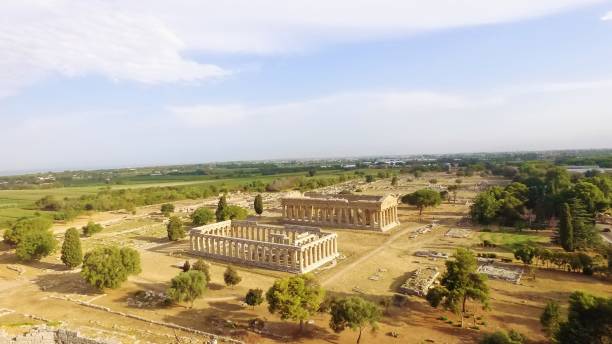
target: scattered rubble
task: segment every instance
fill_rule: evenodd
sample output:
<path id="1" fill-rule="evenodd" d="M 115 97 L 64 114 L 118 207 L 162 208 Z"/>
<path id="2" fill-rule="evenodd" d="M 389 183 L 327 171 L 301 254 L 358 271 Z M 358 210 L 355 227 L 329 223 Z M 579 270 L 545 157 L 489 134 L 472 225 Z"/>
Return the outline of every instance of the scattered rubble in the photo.
<path id="1" fill-rule="evenodd" d="M 422 257 L 440 259 L 448 259 L 449 257 L 448 253 L 441 252 L 430 250 L 428 251 L 417 251 L 415 252 L 415 256 Z"/>
<path id="2" fill-rule="evenodd" d="M 455 228 L 451 228 L 453 229 L 449 229 L 445 235 L 446 237 L 459 238 L 468 238 L 471 233 L 471 231 L 467 229 Z"/>

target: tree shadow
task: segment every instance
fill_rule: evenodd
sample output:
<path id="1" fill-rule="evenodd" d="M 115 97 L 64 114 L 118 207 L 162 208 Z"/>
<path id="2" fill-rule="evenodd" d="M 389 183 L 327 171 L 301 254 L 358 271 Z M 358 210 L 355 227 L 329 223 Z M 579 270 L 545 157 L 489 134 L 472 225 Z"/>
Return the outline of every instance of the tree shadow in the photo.
<path id="1" fill-rule="evenodd" d="M 85 282 L 85 281 L 78 272 L 67 272 L 69 273 L 53 274 L 47 274 L 38 276 L 33 282 L 43 291 L 53 292 L 65 294 L 77 294 L 82 295 L 101 294 L 101 291 Z"/>

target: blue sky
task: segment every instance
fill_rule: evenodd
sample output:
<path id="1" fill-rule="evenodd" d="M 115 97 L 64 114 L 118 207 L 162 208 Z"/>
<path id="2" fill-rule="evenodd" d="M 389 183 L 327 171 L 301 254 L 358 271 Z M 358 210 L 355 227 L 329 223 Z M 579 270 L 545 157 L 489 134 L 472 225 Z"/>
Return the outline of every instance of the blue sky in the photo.
<path id="1" fill-rule="evenodd" d="M 0 171 L 114 167 L 233 160 L 371 155 L 612 147 L 612 1 L 568 0 L 528 0 L 398 1 L 274 1 L 176 1 L 170 6 L 166 1 L 121 1 L 10 0 L 0 3 L 0 122 L 2 126 Z"/>

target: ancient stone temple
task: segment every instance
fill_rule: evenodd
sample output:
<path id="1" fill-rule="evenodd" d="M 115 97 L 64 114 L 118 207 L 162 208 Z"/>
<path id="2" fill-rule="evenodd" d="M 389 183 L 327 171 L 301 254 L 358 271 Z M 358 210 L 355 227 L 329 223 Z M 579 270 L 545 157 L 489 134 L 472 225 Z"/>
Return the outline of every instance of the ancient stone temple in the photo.
<path id="1" fill-rule="evenodd" d="M 302 196 L 283 198 L 281 203 L 284 221 L 289 223 L 328 226 L 386 231 L 399 224 L 397 210 L 398 202 L 396 197 L 389 196 L 338 194 L 331 195 L 311 193 L 306 193 Z"/>
<path id="2" fill-rule="evenodd" d="M 296 273 L 306 273 L 334 260 L 338 255 L 336 234 L 323 232 L 319 228 L 293 225 L 278 226 L 261 224 L 253 221 L 241 221 L 229 220 L 195 228 L 190 231 L 191 250 L 195 254 L 238 264 L 254 266 Z"/>

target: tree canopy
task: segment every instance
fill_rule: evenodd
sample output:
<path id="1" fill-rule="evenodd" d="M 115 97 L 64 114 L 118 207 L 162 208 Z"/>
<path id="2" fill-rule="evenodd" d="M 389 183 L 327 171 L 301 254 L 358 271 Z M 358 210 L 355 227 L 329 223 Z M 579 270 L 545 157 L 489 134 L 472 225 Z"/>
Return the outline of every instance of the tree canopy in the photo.
<path id="1" fill-rule="evenodd" d="M 173 302 L 189 302 L 192 308 L 195 300 L 203 295 L 207 287 L 207 282 L 203 272 L 196 270 L 191 270 L 186 272 L 182 272 L 171 280 L 170 287 L 168 288 L 166 293 Z"/>
<path id="2" fill-rule="evenodd" d="M 58 243 L 50 229 L 45 230 L 30 230 L 23 233 L 16 247 L 16 256 L 20 259 L 26 261 L 37 261 L 49 255 L 55 251 Z"/>
<path id="3" fill-rule="evenodd" d="M 183 223 L 181 219 L 177 216 L 172 216 L 169 220 L 167 226 L 167 236 L 170 241 L 176 241 L 185 237 L 185 232 Z"/>
<path id="4" fill-rule="evenodd" d="M 50 229 L 52 225 L 52 221 L 46 218 L 42 217 L 35 217 L 31 218 L 23 218 L 19 219 L 13 224 L 11 228 L 5 230 L 3 237 L 4 242 L 12 246 L 16 246 L 21 240 L 23 236 L 26 232 L 37 231 L 44 231 Z"/>
<path id="5" fill-rule="evenodd" d="M 604 298 L 595 296 L 577 291 L 570 295 L 567 321 L 561 323 L 554 337 L 558 343 L 563 344 L 583 343 L 604 344 L 609 343 L 612 336 L 612 297 Z"/>
<path id="6" fill-rule="evenodd" d="M 261 194 L 257 194 L 254 200 L 254 209 L 257 215 L 261 215 L 263 212 L 263 199 Z"/>
<path id="7" fill-rule="evenodd" d="M 274 284 L 266 293 L 266 299 L 268 303 L 268 309 L 270 313 L 278 313 L 283 320 L 291 320 L 300 322 L 300 328 L 303 328 L 303 322 L 316 313 L 325 297 L 325 292 L 319 285 L 313 276 L 309 274 L 301 275 L 288 277 L 276 280 Z"/>
<path id="8" fill-rule="evenodd" d="M 224 276 L 223 274 L 225 284 L 232 287 L 240 283 L 242 279 L 239 275 L 237 271 L 231 266 L 228 266 L 224 272 Z"/>
<path id="9" fill-rule="evenodd" d="M 432 307 L 436 307 L 441 304 L 446 308 L 455 312 L 461 314 L 463 321 L 463 314 L 466 310 L 466 302 L 470 299 L 480 302 L 485 308 L 488 307 L 489 291 L 487 284 L 487 277 L 476 272 L 477 268 L 477 262 L 476 258 L 472 252 L 463 248 L 458 248 L 451 259 L 445 262 L 446 270 L 442 277 L 440 287 L 430 289 L 426 298 Z"/>
<path id="10" fill-rule="evenodd" d="M 254 307 L 261 304 L 262 303 L 264 299 L 263 294 L 263 290 L 261 289 L 249 289 L 245 297 L 245 303 L 253 307 Z"/>
<path id="11" fill-rule="evenodd" d="M 81 274 L 87 283 L 99 289 L 109 288 L 113 289 L 118 287 L 131 275 L 141 273 L 139 253 L 136 250 L 126 247 L 120 249 L 111 245 L 110 247 L 100 247 L 86 253 L 84 259 Z"/>
<path id="12" fill-rule="evenodd" d="M 83 260 L 83 256 L 79 234 L 76 228 L 70 228 L 65 232 L 64 241 L 61 250 L 61 260 L 68 268 L 72 269 L 79 266 Z"/>
<path id="13" fill-rule="evenodd" d="M 200 226 L 213 222 L 215 219 L 215 215 L 210 209 L 203 207 L 198 207 L 190 216 L 190 217 L 194 226 Z"/>
<path id="14" fill-rule="evenodd" d="M 340 332 L 347 328 L 354 330 L 358 330 L 359 334 L 357 340 L 357 344 L 359 344 L 362 336 L 362 331 L 364 327 L 368 325 L 375 329 L 381 317 L 381 311 L 376 305 L 357 296 L 352 296 L 343 299 L 332 301 L 330 311 L 331 317 L 329 325 L 336 332 Z"/>
<path id="15" fill-rule="evenodd" d="M 433 190 L 427 189 L 422 189 L 416 191 L 413 193 L 406 195 L 401 198 L 402 203 L 404 203 L 416 206 L 419 210 L 419 215 L 422 215 L 424 208 L 429 207 L 435 207 L 441 203 L 441 197 L 439 192 Z"/>

